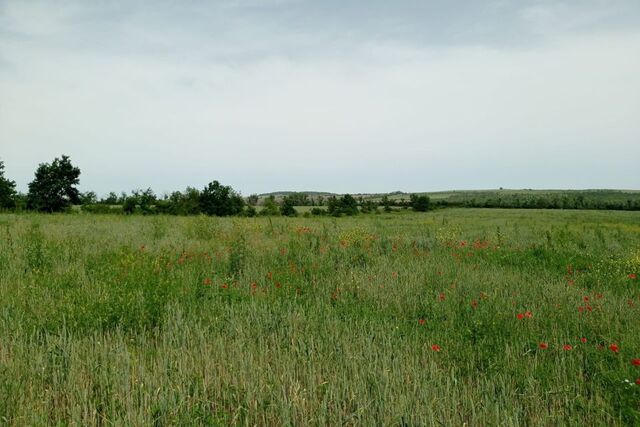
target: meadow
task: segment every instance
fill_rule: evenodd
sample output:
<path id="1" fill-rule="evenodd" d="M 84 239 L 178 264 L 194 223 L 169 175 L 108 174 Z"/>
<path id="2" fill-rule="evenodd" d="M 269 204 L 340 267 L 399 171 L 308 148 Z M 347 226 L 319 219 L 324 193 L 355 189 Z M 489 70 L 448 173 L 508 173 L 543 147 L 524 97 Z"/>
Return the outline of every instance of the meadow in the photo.
<path id="1" fill-rule="evenodd" d="M 640 212 L 559 210 L 447 209 L 423 213 L 405 211 L 353 217 L 237 218 L 59 214 L 0 214 L 0 425 L 363 425 L 437 426 L 442 425 L 640 425 Z"/>

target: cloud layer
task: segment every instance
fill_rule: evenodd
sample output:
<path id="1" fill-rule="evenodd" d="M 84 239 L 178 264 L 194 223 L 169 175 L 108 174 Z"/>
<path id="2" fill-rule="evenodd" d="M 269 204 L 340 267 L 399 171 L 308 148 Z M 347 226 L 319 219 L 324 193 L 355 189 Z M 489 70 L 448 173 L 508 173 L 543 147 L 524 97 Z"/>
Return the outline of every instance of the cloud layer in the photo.
<path id="1" fill-rule="evenodd" d="M 640 126 L 640 9 L 637 2 L 581 2 L 579 7 L 557 2 L 467 2 L 369 2 L 253 1 L 216 2 L 88 2 L 0 2 L 0 158 L 6 162 L 6 172 L 24 190 L 37 165 L 65 152 L 83 171 L 81 188 L 101 193 L 153 186 L 156 191 L 168 191 L 217 179 L 247 193 L 282 189 L 354 192 L 405 190 L 418 191 L 456 188 L 640 188 Z"/>

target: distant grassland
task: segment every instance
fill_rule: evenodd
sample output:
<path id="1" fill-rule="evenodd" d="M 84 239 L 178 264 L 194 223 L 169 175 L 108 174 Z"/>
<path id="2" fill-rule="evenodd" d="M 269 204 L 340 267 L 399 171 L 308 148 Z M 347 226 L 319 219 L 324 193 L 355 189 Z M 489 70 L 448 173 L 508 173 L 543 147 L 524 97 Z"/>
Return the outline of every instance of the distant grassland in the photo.
<path id="1" fill-rule="evenodd" d="M 0 425 L 513 425 L 640 425 L 640 367 L 633 362 L 640 357 L 640 212 L 560 210 L 447 209 L 424 213 L 405 212 L 344 218 L 232 218 L 100 215 L 0 215 Z"/>

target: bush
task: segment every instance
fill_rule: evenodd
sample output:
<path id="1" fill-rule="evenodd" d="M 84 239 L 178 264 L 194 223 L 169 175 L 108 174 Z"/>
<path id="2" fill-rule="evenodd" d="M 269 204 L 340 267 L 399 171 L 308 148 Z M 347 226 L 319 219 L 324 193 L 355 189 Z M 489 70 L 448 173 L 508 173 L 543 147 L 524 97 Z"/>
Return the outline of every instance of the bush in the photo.
<path id="1" fill-rule="evenodd" d="M 410 204 L 414 211 L 425 212 L 429 210 L 430 206 L 430 198 L 425 195 L 420 195 L 410 194 Z"/>
<path id="2" fill-rule="evenodd" d="M 280 209 L 281 215 L 286 216 L 297 216 L 297 212 L 294 207 L 294 201 L 291 197 L 285 196 L 282 202 Z"/>

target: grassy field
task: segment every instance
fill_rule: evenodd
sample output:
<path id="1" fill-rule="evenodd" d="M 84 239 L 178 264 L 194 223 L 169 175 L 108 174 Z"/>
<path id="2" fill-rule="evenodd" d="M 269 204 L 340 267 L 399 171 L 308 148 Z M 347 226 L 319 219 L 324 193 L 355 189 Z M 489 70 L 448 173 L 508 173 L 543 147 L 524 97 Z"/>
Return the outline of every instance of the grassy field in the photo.
<path id="1" fill-rule="evenodd" d="M 640 212 L 451 209 L 422 214 L 407 212 L 346 218 L 234 218 L 71 215 L 0 215 L 0 425 L 464 425 L 640 425 L 640 336 Z"/>

